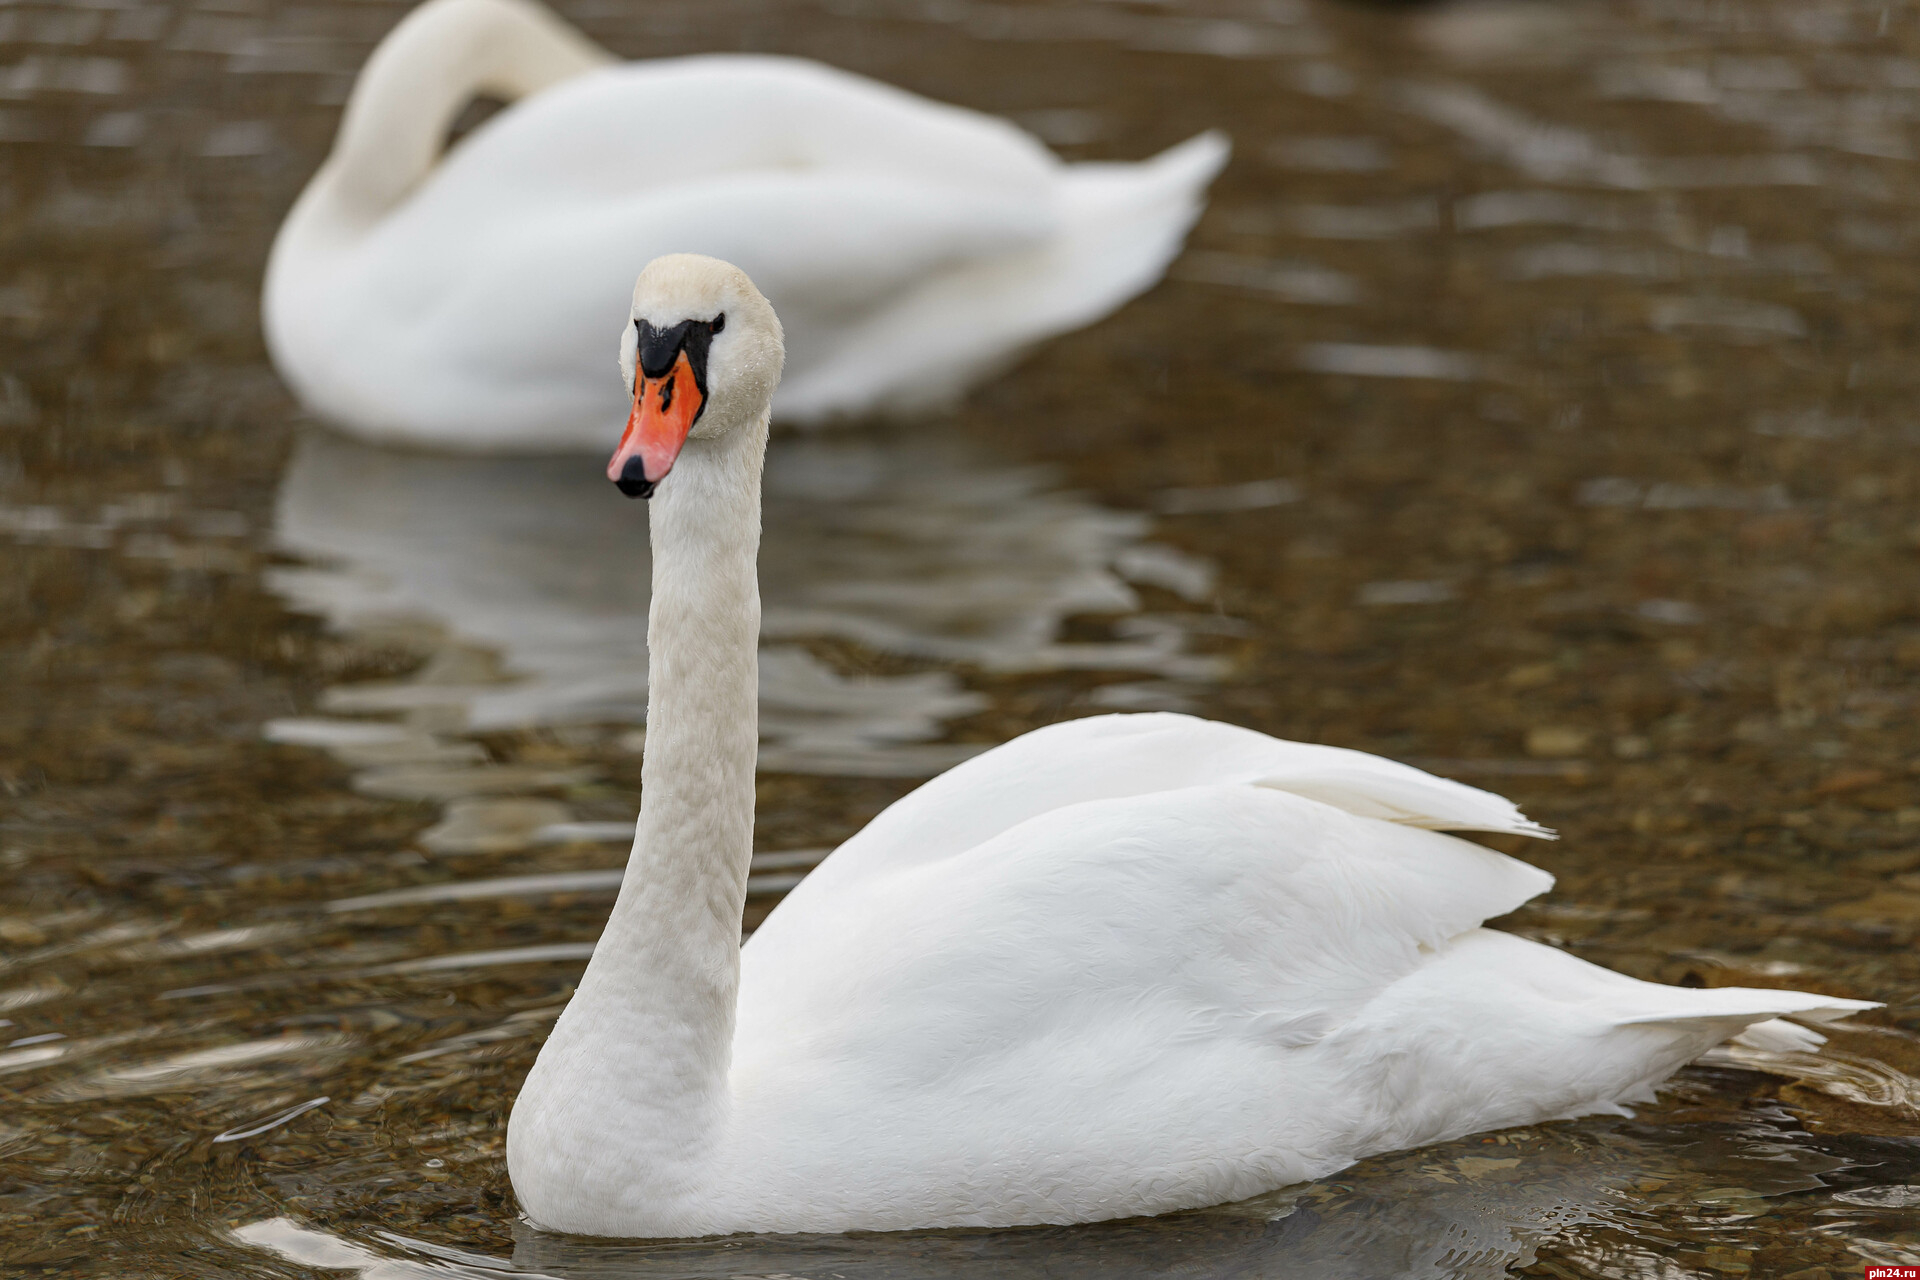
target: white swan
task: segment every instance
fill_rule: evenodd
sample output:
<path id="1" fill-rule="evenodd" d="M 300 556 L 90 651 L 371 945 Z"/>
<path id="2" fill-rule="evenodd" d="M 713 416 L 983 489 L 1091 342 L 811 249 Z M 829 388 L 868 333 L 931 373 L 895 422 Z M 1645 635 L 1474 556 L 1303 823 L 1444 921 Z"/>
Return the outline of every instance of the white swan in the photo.
<path id="1" fill-rule="evenodd" d="M 631 494 L 653 493 L 649 724 L 638 829 L 623 887 L 589 966 L 516 1100 L 506 1146 L 520 1206 L 541 1227 L 589 1235 L 660 1236 L 1077 1222 L 1203 1206 L 1325 1174 L 1365 1156 L 1489 1129 L 1618 1109 L 1724 1038 L 1809 1047 L 1821 1037 L 1772 1017 L 1835 1018 L 1864 1003 L 1790 991 L 1669 989 L 1612 973 L 1545 946 L 1479 926 L 1549 887 L 1545 872 L 1431 827 L 1547 834 L 1502 798 L 1386 760 L 1172 714 L 1106 716 L 1039 729 L 959 766 L 898 802 L 824 861 L 741 948 L 739 930 L 753 830 L 760 470 L 781 354 L 779 321 L 745 275 L 721 262 L 681 255 L 652 262 L 637 281 L 622 363 L 638 373 L 629 425 L 608 472 Z"/>
<path id="2" fill-rule="evenodd" d="M 776 405 L 785 420 L 939 403 L 1031 342 L 1095 321 L 1156 281 L 1178 249 L 1228 148 L 1220 135 L 1205 134 L 1142 164 L 1065 164 L 1008 122 L 935 102 L 812 62 L 763 56 L 708 56 L 619 64 L 532 0 L 427 0 L 375 49 L 354 87 L 333 149 L 278 231 L 262 298 L 265 333 L 276 366 L 309 410 L 365 437 L 467 449 L 596 447 L 623 409 L 596 353 L 598 337 L 620 322 L 635 272 L 659 253 L 699 250 L 741 263 L 778 305 L 789 329 L 788 376 Z M 449 122 L 478 93 L 521 100 L 440 156 Z"/>

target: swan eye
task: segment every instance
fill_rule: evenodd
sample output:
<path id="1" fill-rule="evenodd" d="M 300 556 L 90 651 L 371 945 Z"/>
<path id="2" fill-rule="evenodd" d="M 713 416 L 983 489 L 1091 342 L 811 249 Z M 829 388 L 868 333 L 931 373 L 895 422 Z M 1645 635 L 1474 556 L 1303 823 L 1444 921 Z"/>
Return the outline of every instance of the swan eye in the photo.
<path id="1" fill-rule="evenodd" d="M 717 314 L 711 323 L 710 328 L 711 333 L 717 335 L 723 331 L 726 317 L 724 312 Z"/>

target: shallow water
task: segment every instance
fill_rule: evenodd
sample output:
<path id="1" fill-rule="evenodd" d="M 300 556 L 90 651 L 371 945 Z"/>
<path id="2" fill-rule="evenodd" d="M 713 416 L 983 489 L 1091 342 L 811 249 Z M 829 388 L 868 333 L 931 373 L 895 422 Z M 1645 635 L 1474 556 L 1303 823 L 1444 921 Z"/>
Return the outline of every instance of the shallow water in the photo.
<path id="1" fill-rule="evenodd" d="M 770 447 L 763 552 L 763 768 L 768 771 L 925 777 L 985 745 L 928 743 L 989 702 L 944 668 L 846 677 L 803 647 L 802 641 L 843 640 L 902 663 L 966 665 L 1003 673 L 1093 669 L 1163 677 L 1152 689 L 1115 682 L 1105 696 L 1161 707 L 1186 703 L 1173 681 L 1214 677 L 1222 661 L 1190 651 L 1187 631 L 1232 629 L 1232 621 L 1204 611 L 1215 577 L 1209 562 L 1143 538 L 1149 519 L 1050 489 L 1048 470 L 977 459 L 946 424 L 780 439 Z M 457 458 L 390 452 L 313 431 L 299 440 L 280 487 L 274 518 L 275 544 L 309 563 L 272 571 L 272 587 L 343 634 L 409 639 L 434 653 L 421 670 L 396 683 L 344 683 L 323 695 L 322 706 L 344 712 L 429 712 L 439 730 L 489 730 L 575 724 L 644 723 L 649 573 L 644 524 L 603 498 L 604 480 L 575 458 Z M 1062 625 L 1081 614 L 1124 617 L 1119 633 L 1102 641 L 1062 642 Z M 1183 611 L 1147 616 L 1129 577 L 1178 595 Z M 270 737 L 320 739 L 350 723 L 303 720 L 269 725 Z"/>
<path id="2" fill-rule="evenodd" d="M 1102 325 L 1052 344 L 939 422 L 777 438 L 770 466 L 766 718 L 750 928 L 811 863 L 919 777 L 1029 727 L 1108 708 L 1185 707 L 1285 735 L 1378 751 L 1509 793 L 1564 839 L 1522 849 L 1560 884 L 1503 925 L 1628 972 L 1672 982 L 1800 986 L 1888 1002 L 1815 1058 L 1727 1054 L 1682 1074 L 1656 1107 L 1375 1159 L 1318 1184 L 1200 1213 L 1090 1227 L 620 1245 L 549 1238 L 516 1223 L 500 1149 L 505 1108 L 598 933 L 637 803 L 646 559 L 638 507 L 613 495 L 593 458 L 506 462 L 379 452 L 303 424 L 263 361 L 253 300 L 272 227 L 324 150 L 353 69 L 402 8 L 383 3 L 0 6 L 0 789 L 0 1260 L 25 1275 L 740 1275 L 1849 1276 L 1869 1260 L 1920 1262 L 1920 464 L 1920 375 L 1911 322 L 1920 264 L 1920 12 L 1910 3 L 1585 3 L 1381 8 L 1292 0 L 1175 5 L 941 0 L 561 5 L 607 46 L 633 56 L 734 48 L 809 54 L 1026 122 L 1074 158 L 1134 157 L 1220 124 L 1237 152 L 1171 281 Z"/>

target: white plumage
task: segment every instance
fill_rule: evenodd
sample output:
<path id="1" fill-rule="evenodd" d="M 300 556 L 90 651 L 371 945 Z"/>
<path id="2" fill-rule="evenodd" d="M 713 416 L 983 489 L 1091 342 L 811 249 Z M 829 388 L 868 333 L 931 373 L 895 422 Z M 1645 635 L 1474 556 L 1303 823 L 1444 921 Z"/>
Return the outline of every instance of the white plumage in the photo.
<path id="1" fill-rule="evenodd" d="M 404 19 L 373 54 L 357 82 L 332 153 L 287 217 L 271 255 L 262 310 L 275 364 L 309 409 L 367 438 L 467 448 L 597 447 L 623 411 L 600 344 L 625 315 L 628 286 L 641 266 L 662 253 L 695 251 L 724 257 L 748 269 L 780 309 L 788 334 L 788 374 L 776 407 L 792 421 L 941 402 L 1030 343 L 1098 319 L 1155 282 L 1176 252 L 1228 150 L 1220 135 L 1206 134 L 1143 164 L 1064 164 L 1016 126 L 805 60 L 728 54 L 619 64 L 531 0 L 430 0 Z M 456 112 L 479 92 L 520 99 L 441 157 L 441 141 Z"/>
<path id="2" fill-rule="evenodd" d="M 1209 1205 L 1329 1173 L 1368 1155 L 1506 1126 L 1622 1109 L 1701 1052 L 1737 1034 L 1810 1047 L 1819 1035 L 1773 1018 L 1833 1019 L 1866 1004 L 1787 990 L 1685 990 L 1641 982 L 1482 925 L 1551 887 L 1544 871 L 1430 827 L 1547 835 L 1502 798 L 1383 759 L 1177 715 L 1103 716 L 1039 729 L 959 766 L 896 803 L 824 861 L 740 948 L 735 944 L 752 839 L 757 512 L 776 321 L 746 279 L 721 264 L 682 256 L 650 265 L 636 289 L 633 314 L 656 324 L 726 315 L 711 352 L 711 409 L 651 503 L 655 565 L 644 802 L 627 877 L 595 956 L 517 1099 L 508 1134 L 508 1164 L 522 1207 L 537 1225 L 586 1235 L 662 1236 L 1079 1222 Z"/>
<path id="3" fill-rule="evenodd" d="M 793 1197 L 791 1228 L 1077 1221 L 1211 1204 L 1328 1173 L 1366 1155 L 1497 1128 L 1620 1108 L 1712 1045 L 1780 1012 L 1836 1016 L 1858 1004 L 1776 991 L 1694 992 L 1639 982 L 1481 925 L 1551 887 L 1546 872 L 1422 824 L 1537 831 L 1499 798 L 1357 753 L 1290 743 L 1181 715 L 1086 719 L 1038 731 L 960 767 L 902 801 L 826 861 L 755 934 L 744 950 L 733 1073 L 740 1196 L 762 1199 L 773 1182 Z M 1371 772 L 1407 825 L 1364 816 L 1294 793 L 1295 782 L 1336 769 L 1363 806 Z M 1414 778 L 1439 803 L 1414 808 Z"/>

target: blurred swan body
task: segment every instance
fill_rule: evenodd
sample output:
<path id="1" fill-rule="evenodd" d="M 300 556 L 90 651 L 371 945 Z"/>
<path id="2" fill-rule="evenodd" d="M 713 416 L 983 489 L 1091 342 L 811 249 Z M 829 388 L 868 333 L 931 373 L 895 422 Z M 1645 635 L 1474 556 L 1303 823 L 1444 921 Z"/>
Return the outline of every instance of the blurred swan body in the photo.
<path id="1" fill-rule="evenodd" d="M 1732 1036 L 1766 1049 L 1811 1048 L 1822 1038 L 1777 1016 L 1829 1020 L 1867 1005 L 1795 991 L 1669 988 L 1618 975 L 1546 946 L 1481 927 L 1550 887 L 1547 873 L 1440 829 L 1549 835 L 1501 797 L 1360 752 L 1305 744 L 1177 714 L 1110 715 L 1043 727 L 958 766 L 897 802 L 827 858 L 741 947 L 738 934 L 753 839 L 760 473 L 779 358 L 779 322 L 745 276 L 709 259 L 675 255 L 649 265 L 636 287 L 625 355 L 634 407 L 608 476 L 649 503 L 654 564 L 643 803 L 623 888 L 589 965 L 515 1101 L 506 1145 L 519 1205 L 539 1227 L 587 1235 L 652 1237 L 1081 1222 L 1199 1207 L 1325 1175 L 1366 1156 L 1498 1128 L 1623 1109 L 1685 1063 Z"/>
<path id="2" fill-rule="evenodd" d="M 741 264 L 780 308 L 789 335 L 788 374 L 775 408 L 788 421 L 940 404 L 1032 342 L 1095 321 L 1156 282 L 1179 248 L 1228 149 L 1222 136 L 1206 133 L 1143 164 L 1065 164 L 1014 125 L 800 59 L 725 54 L 620 64 L 532 0 L 427 0 L 376 48 L 355 85 L 332 152 L 294 205 L 273 245 L 262 302 L 266 335 L 276 367 L 311 411 L 365 438 L 467 449 L 597 448 L 623 411 L 600 348 L 625 313 L 630 284 L 643 264 L 664 252 L 701 251 Z M 448 124 L 479 93 L 518 101 L 441 155 Z"/>

